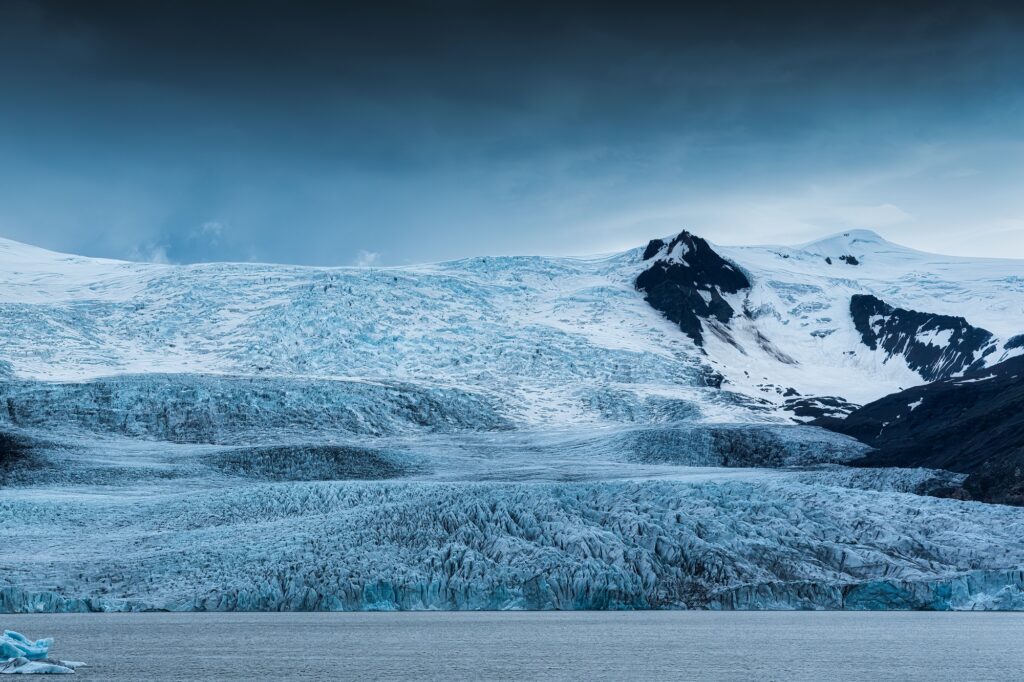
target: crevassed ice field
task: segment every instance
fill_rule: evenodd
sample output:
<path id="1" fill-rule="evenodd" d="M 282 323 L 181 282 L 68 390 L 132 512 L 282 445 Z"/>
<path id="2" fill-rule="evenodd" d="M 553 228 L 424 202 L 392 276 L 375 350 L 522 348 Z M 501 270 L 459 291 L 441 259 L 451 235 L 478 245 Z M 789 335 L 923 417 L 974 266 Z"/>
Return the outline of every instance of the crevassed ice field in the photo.
<path id="1" fill-rule="evenodd" d="M 712 608 L 883 608 L 1002 609 L 1024 607 L 1024 508 L 917 495 L 958 475 L 943 470 L 849 467 L 867 448 L 853 439 L 806 424 L 786 406 L 790 396 L 836 396 L 860 404 L 926 380 L 898 356 L 863 345 L 848 312 L 852 294 L 871 294 L 895 305 L 966 317 L 994 334 L 992 362 L 1006 357 L 1024 307 L 1024 263 L 919 254 L 861 230 L 798 247 L 714 248 L 750 279 L 750 289 L 725 297 L 741 315 L 719 328 L 710 320 L 701 346 L 646 302 L 634 282 L 646 266 L 642 248 L 600 258 L 491 257 L 400 268 L 314 268 L 255 264 L 155 265 L 80 258 L 0 240 L 0 430 L 9 447 L 0 464 L 0 611 Z M 823 265 L 850 252 L 860 255 L 857 267 Z"/>

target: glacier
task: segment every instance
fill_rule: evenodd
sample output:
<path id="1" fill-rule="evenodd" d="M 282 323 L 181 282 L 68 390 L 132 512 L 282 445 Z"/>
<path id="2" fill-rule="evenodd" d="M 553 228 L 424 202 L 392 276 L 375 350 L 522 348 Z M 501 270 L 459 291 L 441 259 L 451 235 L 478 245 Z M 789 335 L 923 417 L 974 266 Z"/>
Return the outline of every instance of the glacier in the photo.
<path id="1" fill-rule="evenodd" d="M 955 609 L 1024 607 L 1024 570 L 1018 568 L 1024 560 L 1024 516 L 1015 508 L 918 497 L 912 494 L 848 489 L 794 481 L 790 476 L 734 478 L 709 476 L 693 481 L 462 483 L 329 482 L 272 484 L 180 493 L 169 489 L 134 498 L 78 495 L 58 507 L 27 494 L 8 499 L 2 509 L 5 547 L 11 542 L 47 546 L 44 537 L 62 539 L 60 548 L 24 558 L 4 577 L 10 586 L 0 590 L 0 607 L 11 611 L 172 610 L 535 609 L 654 608 L 910 608 Z M 15 520 L 30 518 L 47 530 L 18 536 Z"/>
<path id="2" fill-rule="evenodd" d="M 722 294 L 736 314 L 704 333 L 701 347 L 650 306 L 635 286 L 644 249 L 591 258 L 493 257 L 393 268 L 313 268 L 263 264 L 156 265 L 81 258 L 0 240 L 0 595 L 0 612 L 183 610 L 606 609 L 1024 609 L 1024 508 L 921 496 L 963 480 L 947 470 L 852 467 L 869 449 L 853 438 L 803 424 L 786 407 L 794 402 L 863 403 L 925 380 L 902 358 L 864 345 L 848 310 L 851 295 L 872 295 L 908 309 L 962 317 L 994 334 L 992 362 L 1018 352 L 1012 312 L 1024 308 L 1024 263 L 925 255 L 856 230 L 799 247 L 713 247 L 748 279 L 749 289 Z"/>

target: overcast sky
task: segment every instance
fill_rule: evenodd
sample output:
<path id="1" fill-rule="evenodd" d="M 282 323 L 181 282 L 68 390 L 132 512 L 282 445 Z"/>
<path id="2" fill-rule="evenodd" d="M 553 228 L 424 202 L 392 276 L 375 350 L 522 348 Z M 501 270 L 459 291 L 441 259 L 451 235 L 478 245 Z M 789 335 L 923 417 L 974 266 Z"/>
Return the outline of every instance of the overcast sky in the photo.
<path id="1" fill-rule="evenodd" d="M 260 2 L 60 2 L 5 0 L 0 5 L 0 236 L 86 255 L 177 262 L 251 260 L 333 265 L 360 263 L 399 264 L 485 254 L 587 254 L 628 248 L 685 227 L 719 243 L 796 243 L 854 226 L 874 229 L 893 241 L 939 252 L 1024 257 L 1024 12 L 1010 3 L 851 3 L 826 11 L 821 3 L 622 4 L 476 1 L 338 3 Z"/>

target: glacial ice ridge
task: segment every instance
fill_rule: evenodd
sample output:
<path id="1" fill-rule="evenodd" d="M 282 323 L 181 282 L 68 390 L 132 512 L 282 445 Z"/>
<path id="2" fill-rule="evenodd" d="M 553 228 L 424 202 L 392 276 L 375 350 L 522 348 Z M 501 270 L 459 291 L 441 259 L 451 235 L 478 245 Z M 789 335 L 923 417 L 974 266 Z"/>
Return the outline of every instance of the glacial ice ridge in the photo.
<path id="1" fill-rule="evenodd" d="M 48 528 L 48 542 L 62 540 L 61 558 L 15 564 L 0 595 L 0 610 L 16 612 L 122 610 L 325 610 L 698 608 L 703 609 L 1020 609 L 1024 605 L 1024 518 L 1016 508 L 800 482 L 800 472 L 702 480 L 564 483 L 513 483 L 291 482 L 158 495 L 150 499 L 78 499 L 58 508 L 27 496 L 0 505 L 0 528 L 10 528 L 11 517 L 33 517 Z"/>

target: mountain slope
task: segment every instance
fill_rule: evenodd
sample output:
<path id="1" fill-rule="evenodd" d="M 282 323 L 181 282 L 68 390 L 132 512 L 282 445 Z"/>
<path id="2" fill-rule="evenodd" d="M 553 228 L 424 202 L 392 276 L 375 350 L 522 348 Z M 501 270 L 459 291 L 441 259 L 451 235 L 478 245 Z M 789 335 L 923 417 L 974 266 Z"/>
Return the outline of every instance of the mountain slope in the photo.
<path id="1" fill-rule="evenodd" d="M 850 310 L 856 329 L 861 335 L 864 345 L 873 350 L 880 347 L 892 357 L 901 356 L 910 368 L 929 381 L 946 378 L 983 363 L 983 358 L 996 351 L 991 332 L 970 325 L 963 317 L 934 314 L 896 308 L 871 295 L 856 294 L 851 299 Z"/>
<path id="2" fill-rule="evenodd" d="M 750 283 L 742 273 L 714 252 L 707 242 L 686 232 L 682 232 L 666 244 L 661 240 L 652 240 L 644 251 L 643 261 L 654 260 L 651 266 L 638 275 L 635 287 L 645 293 L 645 300 L 679 326 L 698 346 L 703 345 L 704 326 L 700 320 L 712 325 L 714 320 L 721 324 L 727 324 L 736 312 L 723 298 L 723 294 L 734 294 L 749 287 Z"/>
<path id="3" fill-rule="evenodd" d="M 991 345 L 996 349 L 983 360 L 988 366 L 1022 351 L 1005 346 L 1009 340 L 1021 332 L 1021 314 L 1024 310 L 1024 261 L 964 258 L 923 253 L 887 242 L 871 231 L 855 230 L 797 247 L 715 247 L 723 257 L 740 266 L 753 283 L 740 304 L 747 315 L 732 325 L 731 336 L 744 350 L 740 354 L 729 344 L 712 341 L 705 347 L 734 384 L 757 388 L 759 382 L 773 392 L 791 387 L 806 396 L 840 396 L 855 403 L 864 403 L 930 379 L 916 370 L 917 362 L 901 353 L 893 354 L 883 346 L 867 346 L 850 313 L 853 296 L 870 295 L 890 306 L 929 315 L 958 317 L 993 334 Z M 778 363 L 772 359 L 778 350 L 798 364 Z M 921 344 L 938 341 L 921 330 Z M 839 259 L 845 255 L 854 257 L 856 265 Z M 762 351 L 762 338 L 770 342 L 770 350 Z M 736 368 L 740 368 L 761 381 L 753 381 Z"/>
<path id="4" fill-rule="evenodd" d="M 1017 357 L 990 367 L 964 373 L 961 377 L 939 381 L 888 396 L 864 406 L 842 420 L 820 420 L 814 423 L 857 438 L 876 449 L 857 463 L 866 466 L 941 468 L 969 475 L 961 486 L 945 493 L 988 502 L 1024 505 L 1024 357 Z"/>
<path id="5" fill-rule="evenodd" d="M 518 421 L 542 426 L 603 419 L 590 408 L 597 395 L 630 393 L 639 401 L 658 396 L 691 402 L 711 420 L 766 419 L 793 397 L 837 396 L 861 404 L 925 380 L 901 354 L 867 346 L 849 311 L 853 295 L 871 295 L 893 307 L 934 315 L 958 316 L 994 335 L 986 365 L 1024 351 L 1005 344 L 1022 331 L 1016 321 L 1024 307 L 1024 263 L 934 256 L 889 244 L 872 233 L 855 231 L 799 247 L 717 247 L 684 232 L 644 256 L 643 248 L 598 259 L 505 257 L 396 268 L 308 268 L 255 264 L 153 265 L 77 258 L 0 240 L 0 363 L 22 379 L 72 381 L 122 374 L 212 374 L 384 380 L 456 387 L 495 396 Z M 660 270 L 689 278 L 700 305 L 702 347 L 680 335 L 679 321 L 666 320 L 636 289 Z M 698 256 L 720 269 L 713 279 L 684 259 Z M 725 394 L 707 389 L 724 380 Z M 858 265 L 839 260 L 840 255 L 853 255 Z"/>

